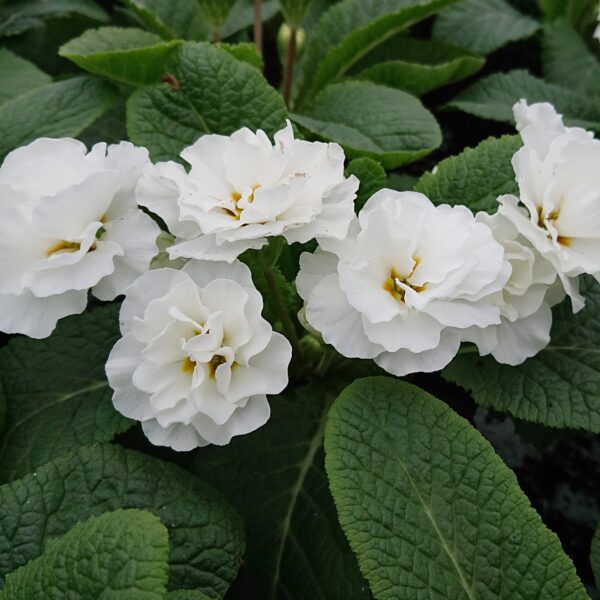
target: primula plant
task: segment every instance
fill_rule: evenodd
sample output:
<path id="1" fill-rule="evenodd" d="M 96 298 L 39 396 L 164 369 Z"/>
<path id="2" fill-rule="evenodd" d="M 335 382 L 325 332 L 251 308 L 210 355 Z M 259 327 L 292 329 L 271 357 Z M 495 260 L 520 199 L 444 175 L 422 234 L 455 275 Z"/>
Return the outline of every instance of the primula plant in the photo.
<path id="1" fill-rule="evenodd" d="M 594 600 L 600 598 L 600 139 L 600 5 L 588 0 L 0 0 L 0 599 L 247 600 Z"/>

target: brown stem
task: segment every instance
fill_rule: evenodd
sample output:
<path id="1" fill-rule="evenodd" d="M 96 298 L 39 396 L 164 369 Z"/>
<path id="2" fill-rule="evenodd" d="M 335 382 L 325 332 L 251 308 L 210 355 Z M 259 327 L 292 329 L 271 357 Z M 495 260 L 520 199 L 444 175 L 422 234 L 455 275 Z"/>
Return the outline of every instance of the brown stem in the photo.
<path id="1" fill-rule="evenodd" d="M 254 0 L 254 42 L 258 49 L 262 55 L 263 49 L 263 38 L 262 15 L 262 0 Z"/>
<path id="2" fill-rule="evenodd" d="M 294 66 L 296 61 L 297 41 L 297 27 L 290 27 L 290 37 L 287 49 L 284 74 L 283 89 L 283 98 L 287 106 L 289 106 L 291 99 Z"/>
<path id="3" fill-rule="evenodd" d="M 221 30 L 220 26 L 216 25 L 214 25 L 213 30 L 214 43 L 218 44 L 221 43 L 222 39 L 221 34 Z"/>

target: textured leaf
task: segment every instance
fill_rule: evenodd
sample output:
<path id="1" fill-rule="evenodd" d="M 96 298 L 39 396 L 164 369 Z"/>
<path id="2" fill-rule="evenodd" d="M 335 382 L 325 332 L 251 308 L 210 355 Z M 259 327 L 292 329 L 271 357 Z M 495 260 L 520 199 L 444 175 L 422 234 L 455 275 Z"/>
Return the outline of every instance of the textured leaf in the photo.
<path id="1" fill-rule="evenodd" d="M 0 487 L 0 574 L 6 574 L 41 554 L 48 540 L 64 534 L 76 523 L 103 512 L 120 508 L 137 508 L 154 512 L 168 528 L 171 548 L 169 559 L 169 586 L 174 589 L 198 589 L 212 598 L 222 598 L 237 573 L 239 559 L 244 550 L 243 527 L 238 515 L 214 489 L 178 466 L 116 446 L 105 445 L 82 449 L 46 464 L 30 475 Z"/>
<path id="2" fill-rule="evenodd" d="M 41 597 L 47 600 L 62 600 L 66 598 L 102 598 L 108 600 L 123 598 L 130 600 L 162 600 L 166 591 L 168 544 L 167 530 L 153 514 L 137 510 L 121 510 L 97 516 L 76 525 L 61 538 L 51 541 L 41 556 L 7 577 L 3 600 L 28 600 Z"/>
<path id="3" fill-rule="evenodd" d="M 279 3 L 286 22 L 293 26 L 299 26 L 302 22 L 313 0 L 279 0 Z"/>
<path id="4" fill-rule="evenodd" d="M 430 16 L 443 7 L 457 0 L 342 0 L 324 14 L 313 32 L 307 45 L 304 66 L 305 77 L 299 92 L 298 105 L 305 104 L 307 100 L 331 82 L 343 76 L 353 65 L 370 51 L 393 35 Z"/>
<path id="5" fill-rule="evenodd" d="M 404 36 L 396 36 L 370 53 L 352 69 L 353 76 L 359 79 L 365 79 L 409 92 L 416 95 L 422 95 L 433 90 L 466 78 L 480 70 L 485 63 L 485 59 L 455 47 L 437 42 L 414 39 Z"/>
<path id="6" fill-rule="evenodd" d="M 585 600 L 587 596 L 570 560 L 563 552 L 558 538 L 546 528 L 519 487 L 515 477 L 480 434 L 446 405 L 413 385 L 389 378 L 376 377 L 356 381 L 342 392 L 331 410 L 325 434 L 326 467 L 340 520 L 376 600 L 415 600 L 425 598 L 433 600 L 529 600 L 536 598 L 547 600 Z"/>
<path id="7" fill-rule="evenodd" d="M 330 85 L 317 96 L 309 110 L 302 114 L 293 114 L 292 119 L 319 137 L 342 144 L 349 157 L 366 156 L 376 159 L 389 169 L 414 161 L 428 154 L 441 144 L 442 138 L 439 126 L 430 112 L 426 110 L 418 99 L 402 91 L 365 81 L 346 81 Z"/>
<path id="8" fill-rule="evenodd" d="M 0 48 L 0 105 L 11 99 L 29 91 L 51 82 L 51 78 L 32 63 L 18 56 L 5 48 Z"/>
<path id="9" fill-rule="evenodd" d="M 596 587 L 600 589 L 600 527 L 597 527 L 592 540 L 590 556 L 590 561 L 593 575 Z"/>
<path id="10" fill-rule="evenodd" d="M 521 13 L 514 8 L 506 0 L 464 0 L 441 11 L 436 20 L 433 32 L 433 37 L 438 40 L 465 48 L 477 54 L 488 54 L 510 42 L 527 38 L 533 35 L 540 27 L 540 23 L 534 19 Z"/>
<path id="11" fill-rule="evenodd" d="M 43 340 L 35 340 L 24 337 L 14 337 L 0 352 L 0 396 L 7 405 L 6 428 L 0 440 L 0 482 L 18 478 L 55 457 L 87 444 L 111 440 L 115 434 L 127 429 L 131 423 L 114 410 L 111 400 L 112 393 L 106 380 L 104 366 L 110 350 L 118 338 L 118 306 L 106 306 L 62 320 L 52 336 Z"/>
<path id="12" fill-rule="evenodd" d="M 511 414 L 518 418 L 555 427 L 580 428 L 600 433 L 600 285 L 589 278 L 582 278 L 582 291 L 586 297 L 586 308 L 574 316 L 569 303 L 565 302 L 555 309 L 550 344 L 535 356 L 521 365 L 514 367 L 499 364 L 489 357 L 480 358 L 472 347 L 466 348 L 443 372 L 443 376 L 471 392 L 477 403 Z"/>
<path id="13" fill-rule="evenodd" d="M 247 550 L 245 565 L 240 574 L 240 597 L 245 600 L 288 599 L 360 600 L 369 598 L 368 587 L 358 572 L 355 560 L 339 527 L 323 468 L 322 435 L 330 402 L 324 390 L 308 387 L 272 399 L 272 416 L 267 424 L 251 435 L 236 438 L 226 447 L 209 447 L 196 451 L 192 468 L 204 479 L 213 483 L 229 498 L 242 515 L 247 527 Z"/>
<path id="14" fill-rule="evenodd" d="M 198 0 L 205 16 L 206 20 L 216 27 L 220 28 L 227 19 L 236 0 Z"/>
<path id="15" fill-rule="evenodd" d="M 484 210 L 491 213 L 496 212 L 498 195 L 518 193 L 518 187 L 511 161 L 513 156 L 522 144 L 520 137 L 515 135 L 487 139 L 474 148 L 468 148 L 458 155 L 450 157 L 440 162 L 433 173 L 426 173 L 417 182 L 414 189 L 426 195 L 436 204 L 464 204 L 475 212 Z"/>
<path id="16" fill-rule="evenodd" d="M 114 90 L 104 81 L 83 77 L 75 78 L 39 87 L 12 99 L 0 106 L 0 161 L 4 158 L 8 152 L 39 137 L 75 137 L 109 108 L 115 100 Z"/>
<path id="17" fill-rule="evenodd" d="M 580 31 L 584 31 L 596 22 L 598 12 L 598 8 L 596 0 L 537 0 L 542 11 L 549 21 L 553 20 L 560 17 L 565 17 Z"/>
<path id="18" fill-rule="evenodd" d="M 259 51 L 254 43 L 241 43 L 235 44 L 221 43 L 219 47 L 233 56 L 238 60 L 245 62 L 256 68 L 262 72 L 264 68 L 264 63 L 262 55 Z"/>
<path id="19" fill-rule="evenodd" d="M 405 173 L 392 173 L 388 176 L 387 187 L 399 191 L 413 191 L 416 184 L 418 180 L 418 177 Z"/>
<path id="20" fill-rule="evenodd" d="M 180 45 L 178 41 L 164 42 L 158 35 L 134 28 L 105 27 L 97 29 L 85 31 L 81 36 L 60 47 L 59 54 L 71 60 L 87 71 L 122 82 L 134 85 L 141 85 L 159 82 L 166 73 L 169 62 Z"/>
<path id="21" fill-rule="evenodd" d="M 596 98 L 587 98 L 572 90 L 548 83 L 521 70 L 516 70 L 508 73 L 495 74 L 481 80 L 451 101 L 448 106 L 452 107 L 485 119 L 508 122 L 514 122 L 512 108 L 519 99 L 526 99 L 529 103 L 538 102 L 551 102 L 558 111 L 564 115 L 566 124 L 600 131 L 600 101 Z"/>
<path id="22" fill-rule="evenodd" d="M 280 96 L 254 67 L 237 60 L 225 51 L 207 44 L 188 43 L 181 47 L 179 57 L 172 65 L 172 75 L 177 84 L 173 87 L 164 83 L 136 91 L 129 99 L 127 121 L 129 135 L 132 142 L 146 146 L 155 160 L 175 159 L 183 148 L 191 144 L 200 136 L 207 133 L 229 134 L 244 126 L 254 129 L 261 128 L 271 134 L 285 123 L 286 109 Z"/>
<path id="23" fill-rule="evenodd" d="M 359 158 L 351 161 L 346 169 L 346 176 L 354 175 L 359 179 L 360 184 L 357 196 L 354 202 L 355 206 L 355 211 L 358 213 L 370 197 L 379 190 L 386 187 L 387 181 L 386 173 L 382 166 L 376 161 L 369 158 Z"/>
<path id="24" fill-rule="evenodd" d="M 180 590 L 167 593 L 164 600 L 210 600 L 210 598 L 201 592 L 192 590 Z"/>

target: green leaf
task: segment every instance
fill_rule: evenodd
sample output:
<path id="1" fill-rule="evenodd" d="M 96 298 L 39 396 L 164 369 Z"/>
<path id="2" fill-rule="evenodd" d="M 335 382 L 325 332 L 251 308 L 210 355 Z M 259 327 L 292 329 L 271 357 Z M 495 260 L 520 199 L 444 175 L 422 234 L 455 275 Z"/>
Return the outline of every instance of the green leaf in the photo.
<path id="1" fill-rule="evenodd" d="M 547 529 L 519 487 L 515 476 L 495 453 L 491 445 L 467 422 L 439 400 L 410 384 L 389 378 L 377 377 L 356 381 L 343 391 L 331 410 L 325 434 L 326 468 L 340 521 L 377 600 L 415 600 L 425 598 L 440 600 L 530 600 L 537 597 L 546 600 L 586 600 L 587 596 L 571 561 L 564 553 L 556 535 Z"/>
<path id="2" fill-rule="evenodd" d="M 597 18 L 598 10 L 597 0 L 537 0 L 540 8 L 549 21 L 553 20 L 560 17 L 565 17 L 580 31 L 584 31 L 595 23 Z"/>
<path id="3" fill-rule="evenodd" d="M 225 51 L 207 44 L 188 43 L 182 46 L 177 60 L 173 63 L 172 72 L 176 85 L 158 84 L 135 92 L 128 101 L 127 114 L 127 126 L 131 142 L 148 147 L 154 160 L 175 159 L 183 148 L 191 144 L 201 135 L 209 133 L 229 134 L 244 126 L 254 129 L 263 129 L 270 134 L 283 126 L 286 114 L 285 106 L 279 94 L 272 88 L 255 68 L 236 59 Z"/>
<path id="4" fill-rule="evenodd" d="M 296 27 L 300 26 L 313 0 L 279 0 L 279 3 L 286 22 L 291 26 Z"/>
<path id="5" fill-rule="evenodd" d="M 592 540 L 591 547 L 590 558 L 590 562 L 595 583 L 596 587 L 600 589 L 600 526 L 597 527 Z"/>
<path id="6" fill-rule="evenodd" d="M 302 114 L 292 114 L 293 120 L 321 138 L 339 143 L 350 157 L 365 156 L 379 160 L 387 170 L 417 160 L 441 145 L 442 138 L 440 129 L 434 117 L 421 103 L 418 99 L 402 91 L 365 81 L 345 81 L 330 85 L 317 96 L 310 108 Z"/>
<path id="7" fill-rule="evenodd" d="M 197 0 L 199 3 L 207 20 L 216 27 L 220 28 L 226 21 L 236 1 L 237 0 Z"/>
<path id="8" fill-rule="evenodd" d="M 43 340 L 15 337 L 0 351 L 0 397 L 7 405 L 6 426 L 0 441 L 0 483 L 20 477 L 53 458 L 87 444 L 109 440 L 129 427 L 131 422 L 115 411 L 111 403 L 112 392 L 108 387 L 104 366 L 110 350 L 119 337 L 117 305 L 103 307 L 61 320 L 52 336 Z"/>
<path id="9" fill-rule="evenodd" d="M 160 518 L 169 531 L 170 547 L 169 566 L 169 586 L 173 589 L 198 589 L 212 598 L 222 598 L 237 573 L 240 558 L 244 551 L 243 526 L 238 515 L 214 489 L 178 466 L 114 445 L 80 448 L 77 452 L 56 459 L 23 478 L 0 487 L 0 574 L 4 575 L 41 554 L 48 540 L 65 533 L 78 522 L 107 511 L 123 508 L 136 508 L 150 511 Z"/>
<path id="10" fill-rule="evenodd" d="M 168 545 L 167 530 L 153 514 L 137 510 L 121 510 L 103 514 L 76 525 L 62 537 L 50 542 L 42 555 L 25 566 L 7 576 L 3 599 L 8 600 L 28 600 L 34 598 L 43 598 L 47 600 L 62 600 L 66 598 L 126 598 L 130 600 L 163 600 L 166 589 Z"/>
<path id="11" fill-rule="evenodd" d="M 600 285 L 589 278 L 582 277 L 582 291 L 586 299 L 586 308 L 576 315 L 572 314 L 570 303 L 564 302 L 554 310 L 554 320 L 550 344 L 535 356 L 521 365 L 514 367 L 499 364 L 489 357 L 479 357 L 473 347 L 465 348 L 443 372 L 444 377 L 471 392 L 477 403 L 511 414 L 518 418 L 555 427 L 580 428 L 600 433 Z"/>
<path id="12" fill-rule="evenodd" d="M 486 139 L 474 148 L 468 148 L 458 155 L 450 157 L 440 162 L 433 173 L 425 173 L 414 186 L 415 191 L 423 193 L 435 204 L 464 204 L 474 212 L 485 211 L 492 213 L 497 210 L 497 197 L 503 194 L 518 194 L 518 187 L 511 161 L 514 154 L 522 145 L 521 138 L 517 135 Z"/>
<path id="13" fill-rule="evenodd" d="M 29 91 L 51 82 L 51 77 L 39 69 L 32 63 L 18 56 L 5 48 L 0 48 L 0 105 L 11 99 Z"/>
<path id="14" fill-rule="evenodd" d="M 437 42 L 414 39 L 400 35 L 381 45 L 359 62 L 351 71 L 354 77 L 371 81 L 406 91 L 419 96 L 446 85 L 465 79 L 480 70 L 485 63 L 485 59 L 455 47 Z"/>
<path id="15" fill-rule="evenodd" d="M 132 85 L 141 85 L 159 82 L 166 73 L 170 61 L 181 43 L 176 41 L 164 42 L 158 35 L 134 28 L 105 27 L 94 30 L 90 29 L 61 47 L 59 51 L 59 55 L 71 60 L 86 71 Z"/>
<path id="16" fill-rule="evenodd" d="M 0 161 L 4 158 L 8 152 L 39 137 L 75 137 L 108 109 L 116 99 L 113 88 L 103 81 L 84 77 L 78 77 L 67 80 L 42 86 L 20 95 L 12 99 L 0 106 Z"/>
<path id="17" fill-rule="evenodd" d="M 494 74 L 482 80 L 463 92 L 449 103 L 449 107 L 458 109 L 482 118 L 506 122 L 514 122 L 512 106 L 521 99 L 526 99 L 529 103 L 540 102 L 551 102 L 558 112 L 563 114 L 566 124 L 600 131 L 600 99 L 583 97 L 575 91 L 546 82 L 522 70 L 515 70 L 507 73 Z"/>
<path id="18" fill-rule="evenodd" d="M 583 40 L 570 23 L 563 19 L 561 19 L 544 27 L 542 41 L 542 57 L 544 76 L 546 80 L 578 92 L 585 96 L 600 98 L 600 61 L 592 54 Z"/>
<path id="19" fill-rule="evenodd" d="M 320 90 L 331 82 L 345 75 L 354 64 L 384 41 L 414 24 L 430 16 L 443 7 L 457 0 L 343 0 L 336 4 L 322 16 L 312 34 L 306 48 L 304 67 L 305 77 L 301 86 L 297 103 L 297 107 L 305 103 Z"/>
<path id="20" fill-rule="evenodd" d="M 417 177 L 406 173 L 392 173 L 388 176 L 387 187 L 399 191 L 413 191 L 418 179 Z"/>
<path id="21" fill-rule="evenodd" d="M 125 100 L 118 100 L 112 107 L 77 136 L 90 149 L 95 143 L 104 142 L 109 144 L 118 143 L 127 138 L 125 119 Z"/>
<path id="22" fill-rule="evenodd" d="M 192 590 L 180 590 L 176 591 L 170 592 L 165 596 L 165 600 L 210 600 L 210 598 L 201 592 Z"/>
<path id="23" fill-rule="evenodd" d="M 241 43 L 235 44 L 221 43 L 219 47 L 233 56 L 238 60 L 245 62 L 256 68 L 261 72 L 263 71 L 264 67 L 263 57 L 254 43 Z"/>
<path id="24" fill-rule="evenodd" d="M 324 424 L 331 400 L 322 388 L 306 387 L 272 399 L 272 414 L 268 423 L 251 435 L 236 438 L 226 447 L 209 447 L 196 451 L 192 469 L 221 490 L 241 513 L 247 526 L 247 551 L 239 582 L 243 598 L 286 599 L 368 600 L 370 595 L 338 523 L 324 473 L 322 442 Z"/>
<path id="25" fill-rule="evenodd" d="M 48 19 L 60 17 L 75 16 L 85 17 L 98 22 L 107 22 L 109 18 L 105 11 L 93 0 L 16 0 L 4 6 L 0 5 L 0 37 L 18 35 L 30 29 L 39 27 Z"/>
<path id="26" fill-rule="evenodd" d="M 358 213 L 370 197 L 379 190 L 386 187 L 387 183 L 387 175 L 381 164 L 376 161 L 369 158 L 359 158 L 353 160 L 349 163 L 345 173 L 346 176 L 354 175 L 359 179 L 360 184 L 357 196 L 354 202 L 355 206 L 355 211 Z"/>
<path id="27" fill-rule="evenodd" d="M 535 34 L 540 27 L 540 23 L 534 19 L 519 12 L 504 0 L 463 0 L 454 6 L 449 7 L 440 12 L 434 25 L 433 36 L 437 40 L 465 48 L 477 54 L 488 54 L 500 48 L 510 42 L 527 38 Z"/>

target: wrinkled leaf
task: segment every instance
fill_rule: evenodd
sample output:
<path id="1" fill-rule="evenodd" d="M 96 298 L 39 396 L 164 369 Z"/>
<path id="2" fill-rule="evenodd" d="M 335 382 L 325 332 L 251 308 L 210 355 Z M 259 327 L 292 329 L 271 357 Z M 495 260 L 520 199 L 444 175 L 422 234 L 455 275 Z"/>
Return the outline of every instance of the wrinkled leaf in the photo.
<path id="1" fill-rule="evenodd" d="M 369 158 L 359 158 L 351 161 L 345 171 L 346 176 L 354 175 L 359 179 L 360 183 L 356 198 L 354 202 L 355 206 L 355 211 L 358 213 L 370 197 L 379 190 L 386 187 L 387 183 L 387 178 L 386 173 L 381 164 L 374 160 Z"/>
<path id="2" fill-rule="evenodd" d="M 39 69 L 32 63 L 18 56 L 5 48 L 0 48 L 0 105 L 13 98 L 46 84 L 51 83 L 51 77 Z"/>

